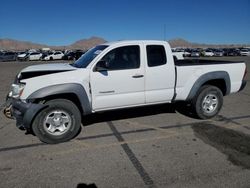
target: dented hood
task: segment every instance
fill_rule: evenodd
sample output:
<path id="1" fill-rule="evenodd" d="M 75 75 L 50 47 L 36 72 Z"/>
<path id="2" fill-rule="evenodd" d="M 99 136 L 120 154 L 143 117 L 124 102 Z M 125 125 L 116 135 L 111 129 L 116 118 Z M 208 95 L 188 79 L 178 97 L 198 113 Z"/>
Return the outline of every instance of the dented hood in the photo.
<path id="1" fill-rule="evenodd" d="M 53 64 L 45 64 L 35 65 L 29 66 L 25 68 L 21 71 L 21 73 L 26 72 L 31 72 L 48 71 L 58 71 L 73 70 L 78 69 L 74 67 L 67 63 L 62 63 L 64 64 L 59 63 L 55 63 Z"/>
<path id="2" fill-rule="evenodd" d="M 56 63 L 52 64 L 43 64 L 30 66 L 25 68 L 17 75 L 17 80 L 26 79 L 39 76 L 50 74 L 63 72 L 76 70 L 78 69 L 74 67 L 69 64 L 65 63 L 63 64 L 59 63 Z"/>

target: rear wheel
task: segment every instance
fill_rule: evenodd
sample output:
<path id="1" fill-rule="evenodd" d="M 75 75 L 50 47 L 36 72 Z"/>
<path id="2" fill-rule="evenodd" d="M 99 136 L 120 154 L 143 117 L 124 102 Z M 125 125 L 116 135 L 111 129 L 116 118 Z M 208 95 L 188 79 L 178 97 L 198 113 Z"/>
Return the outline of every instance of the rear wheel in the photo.
<path id="1" fill-rule="evenodd" d="M 81 126 L 81 116 L 80 112 L 77 107 L 74 103 L 68 100 L 62 99 L 55 99 L 57 100 L 52 100 L 47 102 L 48 107 L 42 110 L 36 117 L 32 125 L 32 127 L 33 131 L 38 138 L 43 142 L 51 144 L 54 144 L 68 141 L 77 135 L 77 134 L 80 130 Z"/>
<path id="2" fill-rule="evenodd" d="M 213 117 L 217 115 L 219 112 L 223 104 L 223 95 L 220 89 L 214 86 L 206 85 L 202 87 L 201 88 L 195 98 L 193 99 L 192 104 L 193 109 L 198 118 L 203 119 L 208 119 Z"/>

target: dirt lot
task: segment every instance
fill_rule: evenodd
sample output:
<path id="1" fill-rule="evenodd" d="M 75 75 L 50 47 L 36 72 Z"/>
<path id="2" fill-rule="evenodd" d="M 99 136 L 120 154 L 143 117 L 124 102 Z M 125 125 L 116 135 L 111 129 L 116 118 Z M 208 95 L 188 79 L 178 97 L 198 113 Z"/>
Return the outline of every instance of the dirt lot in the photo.
<path id="1" fill-rule="evenodd" d="M 216 118 L 206 121 L 196 120 L 184 115 L 173 105 L 164 105 L 97 114 L 86 117 L 82 131 L 73 141 L 56 145 L 43 145 L 35 136 L 27 135 L 15 127 L 15 121 L 6 119 L 1 112 L 0 119 L 0 188 L 21 187 L 76 187 L 80 185 L 84 187 L 191 187 L 250 187 L 250 86 L 248 85 L 242 92 L 225 97 L 222 111 Z M 39 63 L 22 63 L 15 62 L 11 63 L 0 63 L 0 104 L 2 104 L 16 73 L 26 66 Z M 250 57 L 233 57 L 223 59 L 232 60 L 245 60 L 250 71 Z M 248 73 L 248 82 L 250 77 Z"/>

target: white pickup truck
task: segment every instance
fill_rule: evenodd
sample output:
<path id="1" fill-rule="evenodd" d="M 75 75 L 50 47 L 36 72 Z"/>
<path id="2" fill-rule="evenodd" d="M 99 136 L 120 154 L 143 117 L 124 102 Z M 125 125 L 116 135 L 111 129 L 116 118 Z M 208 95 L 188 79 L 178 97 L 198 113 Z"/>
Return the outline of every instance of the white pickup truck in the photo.
<path id="1" fill-rule="evenodd" d="M 74 137 L 80 130 L 81 126 L 81 122 L 85 117 L 84 115 L 101 111 L 156 104 L 167 103 L 172 103 L 176 101 L 185 101 L 191 104 L 193 110 L 197 117 L 204 119 L 211 118 L 218 114 L 223 104 L 223 96 L 242 90 L 246 84 L 245 78 L 246 72 L 246 66 L 244 62 L 234 62 L 199 60 L 179 60 L 175 61 L 170 47 L 168 43 L 163 41 L 119 41 L 99 45 L 91 49 L 78 60 L 72 64 L 50 64 L 36 65 L 25 68 L 17 75 L 7 99 L 7 104 L 4 112 L 7 117 L 16 119 L 17 127 L 33 132 L 42 141 L 46 143 L 56 143 L 68 141 Z"/>

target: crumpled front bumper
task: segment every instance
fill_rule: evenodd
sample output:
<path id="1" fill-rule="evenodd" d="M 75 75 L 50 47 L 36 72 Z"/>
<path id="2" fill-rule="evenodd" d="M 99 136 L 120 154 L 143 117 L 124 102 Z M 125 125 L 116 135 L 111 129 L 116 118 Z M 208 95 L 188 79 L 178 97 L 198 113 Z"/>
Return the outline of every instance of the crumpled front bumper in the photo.
<path id="1" fill-rule="evenodd" d="M 11 111 L 12 105 L 11 100 L 6 100 L 5 105 L 4 103 L 2 107 L 4 108 L 3 112 L 6 117 L 10 119 L 14 119 L 13 115 L 12 110 Z"/>
<path id="2" fill-rule="evenodd" d="M 6 104 L 6 105 L 3 112 L 4 112 L 4 115 L 8 118 L 17 120 L 16 121 L 16 125 L 19 129 L 24 130 L 30 130 L 33 119 L 34 119 L 38 112 L 47 107 L 43 104 L 36 104 L 34 103 L 21 101 L 20 99 L 10 98 L 7 97 Z"/>

